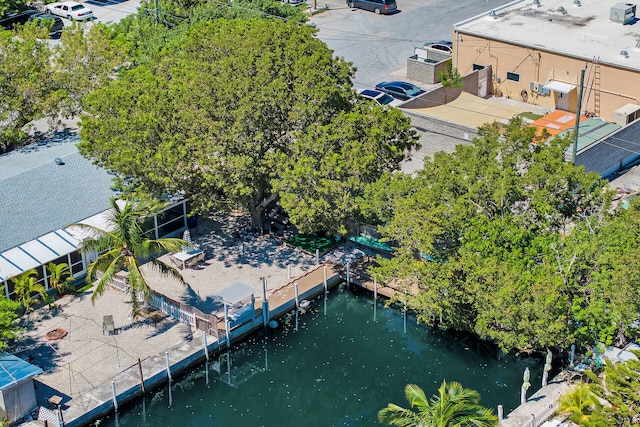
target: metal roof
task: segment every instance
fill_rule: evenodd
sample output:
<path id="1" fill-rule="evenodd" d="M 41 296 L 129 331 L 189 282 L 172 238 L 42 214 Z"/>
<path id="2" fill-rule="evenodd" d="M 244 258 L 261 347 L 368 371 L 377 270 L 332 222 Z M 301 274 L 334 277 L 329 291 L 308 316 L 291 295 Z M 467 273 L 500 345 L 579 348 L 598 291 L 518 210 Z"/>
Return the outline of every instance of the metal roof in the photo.
<path id="1" fill-rule="evenodd" d="M 251 298 L 254 294 L 256 290 L 249 285 L 241 282 L 237 282 L 213 295 L 217 298 L 229 305 L 234 305 L 245 300 Z"/>
<path id="2" fill-rule="evenodd" d="M 23 360 L 15 356 L 4 353 L 0 355 L 0 391 L 4 390 L 29 378 L 33 377 L 42 373 L 42 369 Z"/>
<path id="3" fill-rule="evenodd" d="M 28 270 L 47 263 L 67 254 L 74 252 L 79 248 L 81 240 L 72 234 L 68 230 L 60 229 L 39 237 L 23 244 L 0 253 L 0 281 L 8 279 Z"/>
<path id="4" fill-rule="evenodd" d="M 636 161 L 640 156 L 640 120 L 637 120 L 613 133 L 608 135 L 595 144 L 592 144 L 578 151 L 576 162 L 577 166 L 584 166 L 586 171 L 599 173 L 603 177 L 608 177 L 612 174 L 628 166 Z"/>
<path id="5" fill-rule="evenodd" d="M 605 136 L 610 134 L 621 128 L 621 126 L 613 123 L 606 122 L 605 120 L 598 118 L 588 118 L 588 119 L 581 121 L 579 127 L 579 133 L 577 149 L 579 151 L 591 145 L 596 143 L 605 137 Z M 561 133 L 560 136 L 564 136 L 568 133 L 574 132 L 574 127 Z M 567 148 L 566 153 L 570 154 L 572 150 L 571 146 Z"/>
<path id="6" fill-rule="evenodd" d="M 3 202 L 3 207 L 0 211 L 0 251 L 4 251 L 56 230 L 64 228 L 70 224 L 99 213 L 110 207 L 109 198 L 117 194 L 111 189 L 113 176 L 103 169 L 97 167 L 78 153 L 76 144 L 79 140 L 77 133 L 68 132 L 53 137 L 44 143 L 35 144 L 0 156 L 0 198 Z M 55 158 L 60 158 L 65 165 L 56 165 Z M 46 237 L 56 239 L 55 235 Z"/>

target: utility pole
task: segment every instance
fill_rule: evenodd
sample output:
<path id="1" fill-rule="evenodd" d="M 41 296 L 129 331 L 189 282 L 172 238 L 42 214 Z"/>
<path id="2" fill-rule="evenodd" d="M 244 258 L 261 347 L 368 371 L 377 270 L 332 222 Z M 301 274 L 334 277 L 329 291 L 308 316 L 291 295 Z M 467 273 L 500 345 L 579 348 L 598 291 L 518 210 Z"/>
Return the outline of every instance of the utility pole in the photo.
<path id="1" fill-rule="evenodd" d="M 585 72 L 587 67 L 585 64 L 585 68 L 581 72 L 580 85 L 578 103 L 576 116 L 574 141 L 572 147 L 572 153 L 571 162 L 575 165 L 576 161 L 577 149 L 579 134 L 579 126 L 581 114 L 582 102 L 584 84 Z"/>
<path id="2" fill-rule="evenodd" d="M 159 23 L 159 0 L 154 0 L 154 13 L 156 25 Z"/>

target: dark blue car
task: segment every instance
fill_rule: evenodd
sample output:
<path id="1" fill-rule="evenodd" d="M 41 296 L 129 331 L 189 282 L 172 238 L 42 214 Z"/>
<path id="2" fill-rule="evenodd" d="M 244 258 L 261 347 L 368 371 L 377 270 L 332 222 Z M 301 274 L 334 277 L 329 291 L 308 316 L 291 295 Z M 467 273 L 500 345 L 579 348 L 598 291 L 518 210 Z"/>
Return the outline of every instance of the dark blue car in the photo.
<path id="1" fill-rule="evenodd" d="M 406 100 L 414 98 L 426 92 L 419 87 L 407 82 L 397 81 L 393 81 L 391 82 L 382 82 L 377 84 L 375 88 L 380 91 L 384 92 L 398 99 L 402 100 Z"/>
<path id="2" fill-rule="evenodd" d="M 0 26 L 8 30 L 13 30 L 16 26 L 25 24 L 28 22 L 35 22 L 40 26 L 46 27 L 49 29 L 49 33 L 52 38 L 60 37 L 64 26 L 63 22 L 60 18 L 47 13 L 42 12 L 35 10 L 26 10 L 26 11 L 10 13 L 0 19 Z"/>

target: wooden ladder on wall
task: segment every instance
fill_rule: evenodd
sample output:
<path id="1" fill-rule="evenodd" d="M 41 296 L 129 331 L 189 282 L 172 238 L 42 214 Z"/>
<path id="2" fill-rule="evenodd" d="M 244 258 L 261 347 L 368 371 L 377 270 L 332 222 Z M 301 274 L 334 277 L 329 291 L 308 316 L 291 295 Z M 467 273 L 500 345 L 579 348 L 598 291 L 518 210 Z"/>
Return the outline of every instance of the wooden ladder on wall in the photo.
<path id="1" fill-rule="evenodd" d="M 594 80 L 593 84 L 594 94 L 594 117 L 600 117 L 600 112 L 601 90 L 600 83 L 601 85 L 600 74 L 600 64 L 599 57 L 594 57 L 593 61 L 594 67 Z"/>

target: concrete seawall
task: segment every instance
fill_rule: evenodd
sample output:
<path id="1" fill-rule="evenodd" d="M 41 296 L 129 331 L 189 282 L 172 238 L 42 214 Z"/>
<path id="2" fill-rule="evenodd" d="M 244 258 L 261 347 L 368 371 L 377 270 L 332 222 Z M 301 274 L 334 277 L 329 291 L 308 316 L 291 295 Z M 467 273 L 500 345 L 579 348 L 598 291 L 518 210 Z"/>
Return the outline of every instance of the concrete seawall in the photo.
<path id="1" fill-rule="evenodd" d="M 204 332 L 198 331 L 192 335 L 191 339 L 175 345 L 167 349 L 165 354 L 157 354 L 140 362 L 124 370 L 112 378 L 116 392 L 116 403 L 111 383 L 104 383 L 84 395 L 79 399 L 73 399 L 65 403 L 62 409 L 62 415 L 66 426 L 73 427 L 83 426 L 114 411 L 116 404 L 119 407 L 135 400 L 143 395 L 143 383 L 145 392 L 157 388 L 168 382 L 167 358 L 172 379 L 186 370 L 206 360 Z M 324 293 L 324 268 L 318 268 L 290 282 L 271 293 L 267 298 L 270 306 L 269 319 L 276 319 L 295 309 L 295 297 L 294 284 L 298 282 L 299 300 L 311 299 Z M 231 330 L 229 337 L 231 343 L 238 342 L 248 335 L 264 327 L 264 319 L 261 315 L 252 320 Z M 227 347 L 225 334 L 216 339 L 207 335 L 207 354 L 214 354 Z M 335 287 L 342 279 L 333 265 L 327 265 L 327 288 Z M 144 379 L 142 384 L 141 372 Z M 30 425 L 38 425 L 34 422 Z"/>

